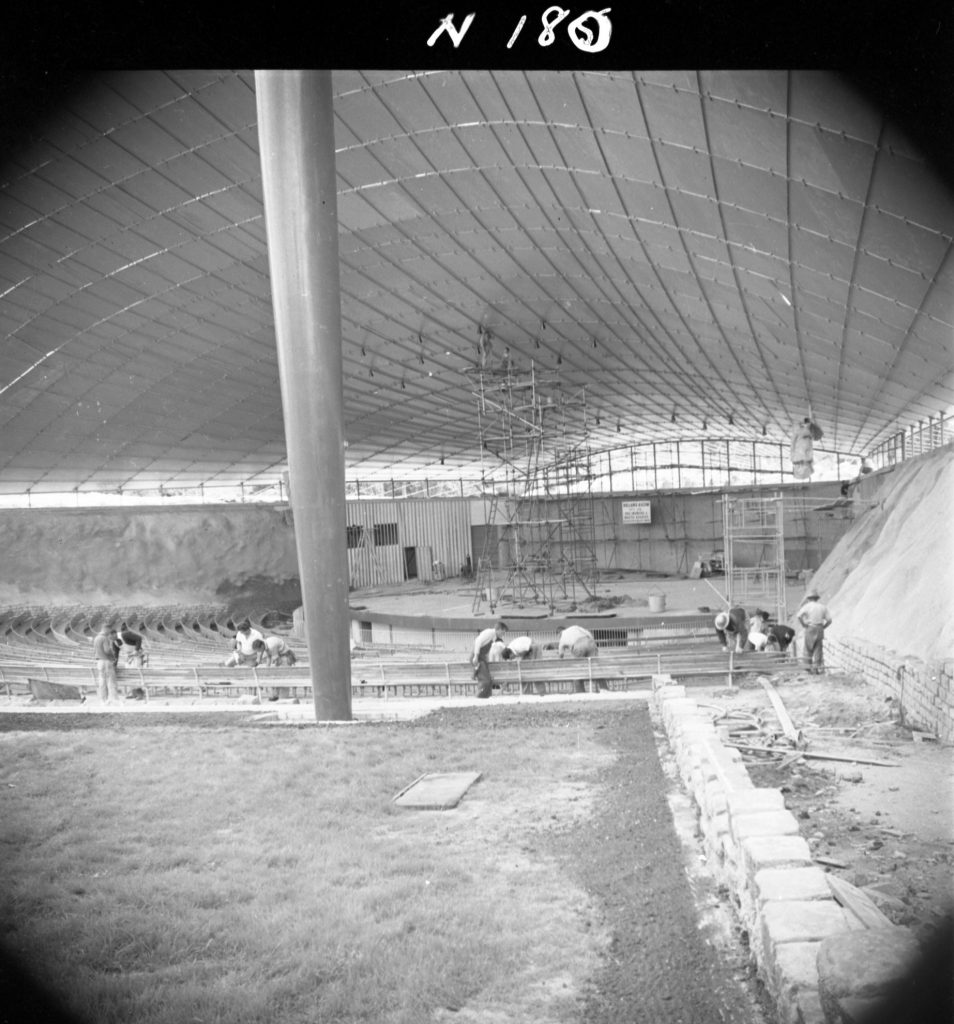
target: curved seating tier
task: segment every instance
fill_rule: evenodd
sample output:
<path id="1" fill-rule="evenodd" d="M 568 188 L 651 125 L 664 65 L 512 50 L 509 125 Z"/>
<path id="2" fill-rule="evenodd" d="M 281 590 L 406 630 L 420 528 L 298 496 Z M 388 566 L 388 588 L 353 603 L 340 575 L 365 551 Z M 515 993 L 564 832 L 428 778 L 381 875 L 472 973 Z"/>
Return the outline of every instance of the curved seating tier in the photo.
<path id="1" fill-rule="evenodd" d="M 52 609 L 20 608 L 0 611 L 0 665 L 22 662 L 37 664 L 91 664 L 92 641 L 104 621 L 123 624 L 143 637 L 149 665 L 221 664 L 231 652 L 237 625 L 247 618 L 265 635 L 272 633 L 283 636 L 300 661 L 307 661 L 307 648 L 303 641 L 290 635 L 291 618 L 280 619 L 271 613 L 229 615 L 217 610 L 173 609 Z"/>

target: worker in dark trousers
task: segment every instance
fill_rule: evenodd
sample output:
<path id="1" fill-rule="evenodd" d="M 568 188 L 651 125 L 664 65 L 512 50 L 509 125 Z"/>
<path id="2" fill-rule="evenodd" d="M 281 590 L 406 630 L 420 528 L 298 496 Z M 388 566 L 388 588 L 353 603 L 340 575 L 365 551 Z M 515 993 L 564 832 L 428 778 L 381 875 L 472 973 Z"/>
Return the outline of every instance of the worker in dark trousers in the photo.
<path id="1" fill-rule="evenodd" d="M 474 668 L 474 675 L 478 682 L 477 698 L 488 698 L 492 695 L 493 685 L 489 664 L 489 657 L 492 645 L 502 639 L 508 628 L 504 621 L 498 621 L 493 626 L 481 631 L 475 639 L 471 662 Z"/>
<path id="2" fill-rule="evenodd" d="M 735 606 L 728 610 L 717 614 L 714 621 L 715 631 L 725 652 L 733 645 L 736 652 L 740 652 L 745 649 L 748 641 L 748 623 L 745 609 Z"/>
<path id="3" fill-rule="evenodd" d="M 820 595 L 813 589 L 808 592 L 797 614 L 797 620 L 804 630 L 804 655 L 809 674 L 824 674 L 823 640 L 825 631 L 832 621 L 828 608 L 820 600 Z"/>

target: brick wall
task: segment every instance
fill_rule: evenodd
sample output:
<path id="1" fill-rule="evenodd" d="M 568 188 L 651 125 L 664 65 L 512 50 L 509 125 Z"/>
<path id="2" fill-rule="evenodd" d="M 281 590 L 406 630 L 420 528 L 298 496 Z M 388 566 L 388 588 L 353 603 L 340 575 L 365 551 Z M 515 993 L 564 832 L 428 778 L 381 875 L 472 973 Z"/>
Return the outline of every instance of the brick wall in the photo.
<path id="1" fill-rule="evenodd" d="M 860 640 L 825 638 L 826 662 L 831 669 L 862 675 L 868 683 L 879 687 L 899 701 L 903 723 L 909 727 L 934 734 L 943 742 L 954 742 L 954 660 L 926 663 L 914 657 L 904 657 L 893 651 Z"/>

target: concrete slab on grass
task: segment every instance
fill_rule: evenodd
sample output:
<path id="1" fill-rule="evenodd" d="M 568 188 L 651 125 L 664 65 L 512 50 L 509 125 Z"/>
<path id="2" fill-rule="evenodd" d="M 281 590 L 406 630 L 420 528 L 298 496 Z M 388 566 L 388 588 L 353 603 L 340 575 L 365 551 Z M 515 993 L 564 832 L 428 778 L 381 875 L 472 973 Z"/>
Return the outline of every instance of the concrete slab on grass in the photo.
<path id="1" fill-rule="evenodd" d="M 455 772 L 451 773 L 429 773 L 421 776 L 394 797 L 392 801 L 401 806 L 422 809 L 449 809 L 457 806 L 467 790 L 481 777 L 481 772 Z"/>

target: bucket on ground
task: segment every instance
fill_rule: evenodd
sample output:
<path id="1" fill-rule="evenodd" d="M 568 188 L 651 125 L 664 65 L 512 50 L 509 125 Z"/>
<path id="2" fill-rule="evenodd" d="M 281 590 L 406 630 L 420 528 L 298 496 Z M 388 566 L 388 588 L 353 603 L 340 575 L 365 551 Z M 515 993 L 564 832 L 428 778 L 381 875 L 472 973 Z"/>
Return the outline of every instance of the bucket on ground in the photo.
<path id="1" fill-rule="evenodd" d="M 653 594 L 648 596 L 648 604 L 650 611 L 659 612 L 666 610 L 666 594 Z"/>

